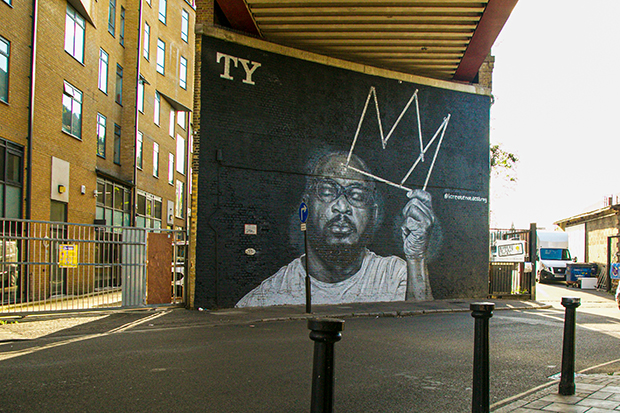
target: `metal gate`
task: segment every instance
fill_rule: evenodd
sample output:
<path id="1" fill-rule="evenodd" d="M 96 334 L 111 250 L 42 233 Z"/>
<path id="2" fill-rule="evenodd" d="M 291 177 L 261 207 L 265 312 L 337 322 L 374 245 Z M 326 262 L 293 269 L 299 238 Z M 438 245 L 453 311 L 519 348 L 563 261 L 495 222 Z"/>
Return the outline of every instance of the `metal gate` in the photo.
<path id="1" fill-rule="evenodd" d="M 503 262 L 491 262 L 489 273 L 489 297 L 500 298 L 513 298 L 532 299 L 532 272 L 524 272 L 525 263 Z"/>
<path id="2" fill-rule="evenodd" d="M 147 236 L 149 232 L 169 233 L 173 262 L 159 263 L 159 268 L 166 268 L 164 276 L 168 279 L 169 303 L 182 302 L 183 289 L 174 276 L 177 272 L 181 246 L 186 245 L 185 233 L 181 231 L 157 230 L 150 229 L 37 221 L 0 219 L 0 279 L 3 283 L 0 295 L 0 313 L 44 312 L 122 307 L 136 307 L 149 305 L 147 295 L 148 273 L 147 253 L 148 247 Z"/>

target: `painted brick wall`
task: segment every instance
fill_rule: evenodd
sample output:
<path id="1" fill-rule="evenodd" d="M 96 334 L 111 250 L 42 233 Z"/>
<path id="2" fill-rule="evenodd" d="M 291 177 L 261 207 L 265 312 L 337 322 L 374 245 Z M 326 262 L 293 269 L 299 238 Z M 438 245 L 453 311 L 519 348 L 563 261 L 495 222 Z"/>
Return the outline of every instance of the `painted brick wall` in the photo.
<path id="1" fill-rule="evenodd" d="M 442 122 L 451 115 L 426 189 L 432 195 L 434 212 L 437 218 L 428 249 L 428 265 L 434 298 L 483 297 L 487 294 L 489 157 L 489 97 L 381 77 L 307 61 L 204 36 L 201 40 L 201 72 L 200 149 L 197 204 L 195 307 L 230 307 L 262 281 L 303 253 L 303 237 L 299 229 L 298 209 L 313 160 L 332 151 L 349 151 L 359 125 L 359 138 L 353 152 L 364 160 L 375 176 L 395 183 L 399 183 L 420 153 L 415 104 L 404 110 L 416 90 L 424 145 L 438 132 L 422 164 L 415 169 L 404 185 L 414 189 L 423 187 L 437 148 Z M 378 181 L 379 223 L 368 248 L 382 256 L 404 256 L 399 224 L 402 209 L 407 200 L 406 191 Z M 404 112 L 386 147 L 382 149 L 379 126 L 371 88 L 376 91 L 382 126 L 385 136 Z M 250 77 L 239 59 L 235 65 L 222 55 L 245 59 L 246 69 L 256 68 Z M 245 234 L 245 224 L 256 225 L 257 235 Z M 362 111 L 369 96 L 370 101 L 364 121 L 359 124 Z"/>

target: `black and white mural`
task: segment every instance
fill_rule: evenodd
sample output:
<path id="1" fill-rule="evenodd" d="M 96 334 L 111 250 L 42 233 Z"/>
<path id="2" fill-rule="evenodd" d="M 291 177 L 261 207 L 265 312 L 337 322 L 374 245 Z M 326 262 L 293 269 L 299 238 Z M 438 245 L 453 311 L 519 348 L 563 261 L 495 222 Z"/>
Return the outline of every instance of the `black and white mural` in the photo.
<path id="1" fill-rule="evenodd" d="M 306 274 L 310 275 L 312 304 L 436 299 L 486 296 L 488 253 L 489 115 L 490 97 L 452 90 L 445 84 L 435 87 L 338 68 L 205 36 L 202 45 L 202 90 L 196 250 L 196 307 L 264 306 L 306 303 Z M 301 231 L 301 220 L 306 221 L 306 233 Z"/>

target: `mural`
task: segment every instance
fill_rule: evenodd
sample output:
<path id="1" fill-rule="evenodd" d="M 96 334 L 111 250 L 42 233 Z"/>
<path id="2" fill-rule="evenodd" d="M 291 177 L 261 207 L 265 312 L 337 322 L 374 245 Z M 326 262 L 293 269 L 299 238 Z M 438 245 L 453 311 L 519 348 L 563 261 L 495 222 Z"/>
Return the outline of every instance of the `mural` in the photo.
<path id="1" fill-rule="evenodd" d="M 206 307 L 305 304 L 306 265 L 311 276 L 312 304 L 410 300 L 486 296 L 488 253 L 488 135 L 489 97 L 379 77 L 316 63 L 203 36 L 202 103 L 201 117 L 198 207 L 196 305 Z M 299 228 L 298 207 L 302 201 L 308 205 L 307 246 Z"/>

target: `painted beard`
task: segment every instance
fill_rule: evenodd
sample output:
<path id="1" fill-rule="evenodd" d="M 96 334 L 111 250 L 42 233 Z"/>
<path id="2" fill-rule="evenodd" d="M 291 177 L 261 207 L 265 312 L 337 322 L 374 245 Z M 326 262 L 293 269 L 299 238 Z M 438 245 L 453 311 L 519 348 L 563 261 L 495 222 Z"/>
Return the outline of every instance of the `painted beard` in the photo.
<path id="1" fill-rule="evenodd" d="M 312 247 L 315 252 L 325 263 L 330 264 L 345 265 L 354 261 L 359 258 L 363 250 L 370 240 L 371 236 L 368 232 L 362 234 L 358 234 L 358 230 L 356 225 L 349 216 L 340 214 L 327 222 L 322 231 L 308 231 L 308 237 Z"/>

